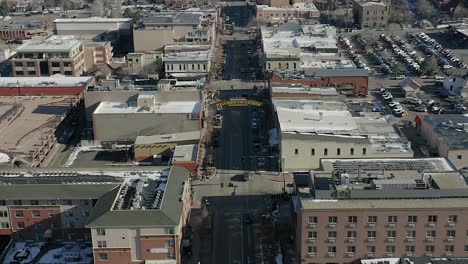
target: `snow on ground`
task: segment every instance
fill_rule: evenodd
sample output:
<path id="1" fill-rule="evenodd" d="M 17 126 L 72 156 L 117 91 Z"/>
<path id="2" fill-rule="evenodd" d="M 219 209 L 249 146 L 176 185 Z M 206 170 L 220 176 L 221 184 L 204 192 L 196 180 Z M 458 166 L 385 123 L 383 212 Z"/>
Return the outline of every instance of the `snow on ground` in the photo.
<path id="1" fill-rule="evenodd" d="M 10 161 L 10 158 L 7 154 L 3 153 L 0 152 L 0 163 L 5 163 Z"/>
<path id="2" fill-rule="evenodd" d="M 66 244 L 62 247 L 48 251 L 38 262 L 38 264 L 91 264 L 93 261 L 93 257 L 92 248 L 87 246 L 83 244 L 75 243 L 64 243 Z"/>
<path id="3" fill-rule="evenodd" d="M 42 243 L 32 243 L 20 242 L 16 242 L 12 248 L 10 249 L 5 258 L 5 262 L 3 263 L 29 263 L 39 254 Z M 25 257 L 27 258 L 22 259 L 18 257 Z"/>

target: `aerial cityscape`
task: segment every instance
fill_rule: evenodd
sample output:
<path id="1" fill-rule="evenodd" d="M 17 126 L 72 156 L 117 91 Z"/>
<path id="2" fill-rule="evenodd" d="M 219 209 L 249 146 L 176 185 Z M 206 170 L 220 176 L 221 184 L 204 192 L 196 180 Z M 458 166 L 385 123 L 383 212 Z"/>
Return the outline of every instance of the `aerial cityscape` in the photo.
<path id="1" fill-rule="evenodd" d="M 45 0 L 0 0 L 0 264 L 407 264 L 468 264 L 468 0 Z"/>

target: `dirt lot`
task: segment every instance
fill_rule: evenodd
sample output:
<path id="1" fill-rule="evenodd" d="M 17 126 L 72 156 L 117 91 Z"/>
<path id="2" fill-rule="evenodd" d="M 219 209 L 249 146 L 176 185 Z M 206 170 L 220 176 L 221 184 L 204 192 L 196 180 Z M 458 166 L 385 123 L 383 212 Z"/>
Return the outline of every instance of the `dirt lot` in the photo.
<path id="1" fill-rule="evenodd" d="M 56 127 L 61 121 L 70 108 L 70 98 L 66 97 L 0 97 L 0 116 L 2 116 L 10 109 L 17 105 L 19 110 L 6 124 L 1 126 L 0 131 L 1 136 L 0 141 L 0 151 L 10 155 L 15 154 L 28 154 L 34 151 L 36 145 L 41 145 L 41 138 L 51 133 L 52 129 Z"/>

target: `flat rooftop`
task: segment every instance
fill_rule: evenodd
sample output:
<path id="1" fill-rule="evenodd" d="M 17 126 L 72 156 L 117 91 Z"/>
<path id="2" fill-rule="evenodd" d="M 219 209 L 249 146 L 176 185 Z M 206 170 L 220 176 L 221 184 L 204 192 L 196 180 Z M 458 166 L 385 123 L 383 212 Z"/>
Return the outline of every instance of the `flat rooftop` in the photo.
<path id="1" fill-rule="evenodd" d="M 341 171 L 345 171 L 349 173 L 357 173 L 359 169 L 366 171 L 405 171 L 414 170 L 422 172 L 440 172 L 455 171 L 455 169 L 451 163 L 445 158 L 424 158 L 420 159 L 416 158 L 407 159 L 393 158 L 387 158 L 383 159 L 321 159 L 321 165 L 324 171 L 331 172 L 334 170 Z"/>
<path id="2" fill-rule="evenodd" d="M 441 139 L 448 145 L 450 149 L 468 149 L 468 115 L 456 114 L 448 114 L 446 115 L 428 115 L 420 116 L 432 129 L 438 136 Z"/>
<path id="3" fill-rule="evenodd" d="M 16 49 L 17 52 L 60 52 L 58 51 L 68 52 L 72 49 L 77 47 L 81 45 L 81 41 L 77 40 L 72 36 L 54 36 L 47 39 L 37 39 L 29 40 L 25 43 Z"/>
<path id="4" fill-rule="evenodd" d="M 162 114 L 195 113 L 199 113 L 201 108 L 201 101 L 178 101 L 160 102 L 157 106 L 150 108 L 146 109 L 142 107 L 139 107 L 120 102 L 114 102 L 102 101 L 96 109 L 93 114 L 137 114 L 135 113 L 144 114 Z"/>
<path id="5" fill-rule="evenodd" d="M 163 60 L 167 62 L 189 61 L 209 61 L 211 57 L 210 54 L 211 54 L 209 50 L 205 50 L 207 51 L 195 51 L 179 52 L 175 52 L 169 53 L 164 55 Z"/>
<path id="6" fill-rule="evenodd" d="M 86 18 L 76 18 L 68 19 L 60 18 L 53 21 L 56 23 L 91 23 L 89 22 L 98 23 L 129 23 L 133 20 L 130 18 L 111 18 L 93 17 L 90 17 Z"/>
<path id="7" fill-rule="evenodd" d="M 197 25 L 200 23 L 201 19 L 205 12 L 192 11 L 194 12 L 176 12 L 170 11 L 172 12 L 163 12 L 150 15 L 152 16 L 144 17 L 141 20 L 143 24 L 192 24 Z"/>
<path id="8" fill-rule="evenodd" d="M 42 29 L 44 24 L 40 22 L 25 22 L 21 23 L 5 24 L 0 24 L 0 30 L 25 30 Z"/>
<path id="9" fill-rule="evenodd" d="M 175 147 L 172 159 L 173 162 L 190 162 L 195 161 L 197 156 L 198 150 L 198 144 L 191 144 L 187 145 L 179 145 Z"/>
<path id="10" fill-rule="evenodd" d="M 94 76 L 79 77 L 69 76 L 65 76 L 58 74 L 48 77 L 20 77 L 22 78 L 14 77 L 0 77 L 0 87 L 55 87 L 82 87 L 87 85 L 94 80 Z"/>
<path id="11" fill-rule="evenodd" d="M 273 86 L 272 89 L 273 97 L 275 93 L 276 94 L 281 93 L 290 94 L 305 94 L 312 95 L 331 96 L 338 96 L 339 94 L 336 88 L 330 87 L 309 87 L 281 86 Z"/>
<path id="12" fill-rule="evenodd" d="M 195 131 L 191 132 L 186 132 L 180 133 L 166 134 L 147 136 L 139 136 L 136 138 L 135 145 L 153 144 L 177 142 L 195 140 L 199 140 L 200 136 L 200 131 Z"/>
<path id="13" fill-rule="evenodd" d="M 380 1 L 355 1 L 356 4 L 357 2 L 357 4 L 365 7 L 368 6 L 379 6 L 386 7 L 386 4 Z"/>

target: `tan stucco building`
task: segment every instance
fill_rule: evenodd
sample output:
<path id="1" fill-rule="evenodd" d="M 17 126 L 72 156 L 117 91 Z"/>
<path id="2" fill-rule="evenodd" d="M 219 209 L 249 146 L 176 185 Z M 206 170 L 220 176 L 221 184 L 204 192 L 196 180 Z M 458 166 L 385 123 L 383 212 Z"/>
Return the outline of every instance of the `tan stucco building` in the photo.
<path id="1" fill-rule="evenodd" d="M 389 5 L 382 1 L 377 2 L 375 1 L 362 1 L 356 0 L 353 4 L 354 23 L 358 25 L 360 28 L 364 29 L 368 28 L 369 29 L 385 28 L 388 23 L 388 19 Z"/>

